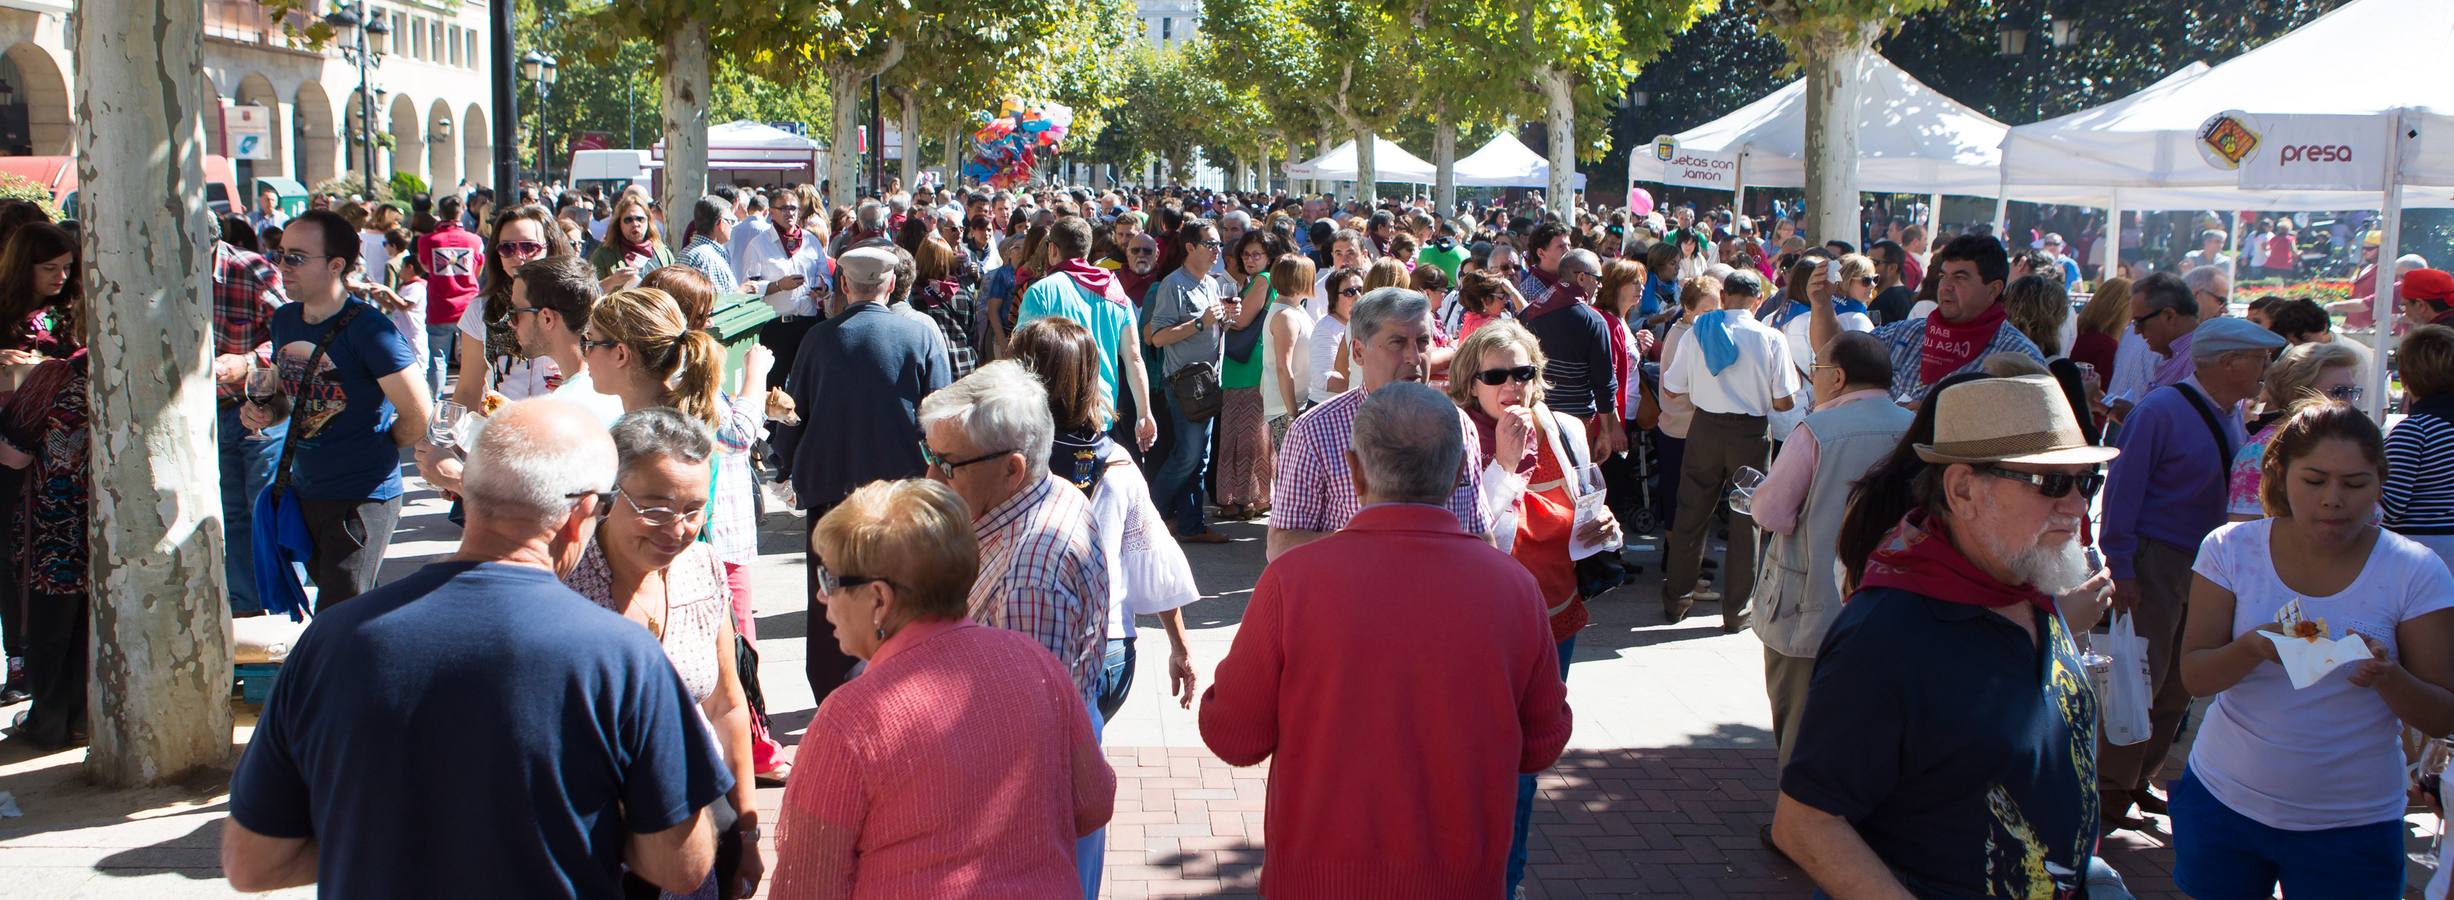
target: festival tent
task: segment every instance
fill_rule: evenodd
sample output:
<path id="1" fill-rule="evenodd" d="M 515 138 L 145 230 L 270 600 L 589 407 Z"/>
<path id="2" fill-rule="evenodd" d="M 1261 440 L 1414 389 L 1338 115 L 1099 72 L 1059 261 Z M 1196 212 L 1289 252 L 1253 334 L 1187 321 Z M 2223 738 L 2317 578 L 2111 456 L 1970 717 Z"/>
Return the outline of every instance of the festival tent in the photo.
<path id="1" fill-rule="evenodd" d="M 1435 168 L 1387 139 L 1374 135 L 1375 177 L 1379 182 L 1423 184 L 1433 184 Z M 1355 140 L 1348 140 L 1315 159 L 1285 167 L 1288 177 L 1317 180 L 1353 182 L 1359 175 Z"/>
<path id="2" fill-rule="evenodd" d="M 1453 163 L 1454 182 L 1459 186 L 1548 188 L 1551 170 L 1548 159 L 1532 150 L 1510 133 L 1503 131 L 1479 150 Z M 1571 187 L 1582 190 L 1587 178 L 1582 172 L 1571 175 Z"/>
<path id="3" fill-rule="evenodd" d="M 817 141 L 757 122 L 735 121 L 709 127 L 707 144 L 708 166 L 711 170 L 814 170 L 820 146 Z M 654 158 L 661 166 L 666 145 L 660 140 L 652 148 Z"/>

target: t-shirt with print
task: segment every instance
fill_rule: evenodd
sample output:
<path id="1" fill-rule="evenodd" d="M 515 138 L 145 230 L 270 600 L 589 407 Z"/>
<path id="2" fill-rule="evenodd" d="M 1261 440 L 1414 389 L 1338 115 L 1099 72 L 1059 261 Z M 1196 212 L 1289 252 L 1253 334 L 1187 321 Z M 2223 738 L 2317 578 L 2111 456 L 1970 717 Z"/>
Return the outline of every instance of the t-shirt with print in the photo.
<path id="1" fill-rule="evenodd" d="M 562 383 L 557 365 L 548 357 L 520 358 L 510 354 L 498 354 L 490 347 L 486 355 L 486 389 L 503 395 L 509 402 L 549 395 Z M 485 301 L 481 298 L 467 306 L 458 322 L 459 331 L 468 340 L 479 342 L 478 346 L 484 346 L 489 337 L 489 326 L 485 319 Z"/>
<path id="2" fill-rule="evenodd" d="M 2248 439 L 2235 453 L 2228 472 L 2226 511 L 2228 515 L 2241 515 L 2262 518 L 2265 514 L 2259 497 L 2263 456 L 2266 448 L 2280 426 L 2279 422 L 2262 429 Z"/>
<path id="3" fill-rule="evenodd" d="M 325 611 L 296 645 L 231 781 L 230 814 L 240 825 L 265 836 L 315 840 L 319 890 L 333 897 L 619 897 L 626 836 L 671 829 L 730 789 L 732 777 L 666 654 L 650 631 L 581 597 L 544 569 L 496 563 L 443 562 Z"/>
<path id="4" fill-rule="evenodd" d="M 2405 773 L 2398 720 L 2376 691 L 2350 684 L 2351 665 L 2336 668 L 2308 687 L 2296 690 L 2281 666 L 2262 662 L 2211 701 L 2192 747 L 2188 768 L 2215 798 L 2242 815 L 2273 828 L 2303 832 L 2400 820 L 2405 806 Z M 2222 525 L 2203 540 L 2192 571 L 2235 596 L 2228 638 L 2273 622 L 2284 605 L 2298 598 L 2304 617 L 2324 620 L 2329 640 L 2357 633 L 2373 638 L 2399 659 L 2398 629 L 2400 623 L 2454 606 L 2454 581 L 2442 560 L 2425 547 L 2382 529 L 2357 578 L 2347 588 L 2325 597 L 2302 596 L 2284 584 L 2274 570 L 2270 540 L 2276 519 Z"/>
<path id="5" fill-rule="evenodd" d="M 2095 765 L 2097 704 L 2071 637 L 2058 616 L 2028 607 L 2039 639 L 1988 609 L 1891 589 L 1870 589 L 1850 597 L 1817 654 L 1808 703 L 1789 765 L 1780 776 L 1783 794 L 1846 820 L 1909 891 L 1919 897 L 2070 897 L 2078 890 L 2089 867 L 2099 823 Z"/>
<path id="6" fill-rule="evenodd" d="M 297 445 L 291 466 L 291 485 L 300 498 L 324 500 L 387 500 L 400 495 L 399 450 L 388 431 L 398 413 L 383 392 L 378 379 L 415 367 L 420 360 L 390 320 L 373 306 L 354 299 L 345 301 L 342 314 L 354 307 L 359 312 L 327 348 L 312 394 L 306 393 L 305 368 L 332 320 L 304 322 L 304 303 L 282 305 L 272 316 L 272 336 L 284 392 L 293 402 L 290 428 Z"/>

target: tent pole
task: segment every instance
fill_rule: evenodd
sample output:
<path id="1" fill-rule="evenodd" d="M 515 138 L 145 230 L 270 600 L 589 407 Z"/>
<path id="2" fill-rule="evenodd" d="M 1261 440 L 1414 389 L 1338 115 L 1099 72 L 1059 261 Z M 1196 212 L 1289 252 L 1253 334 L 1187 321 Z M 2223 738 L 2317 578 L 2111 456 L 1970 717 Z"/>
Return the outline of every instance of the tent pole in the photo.
<path id="1" fill-rule="evenodd" d="M 1746 153 L 1743 147 L 1735 158 L 1733 169 L 1733 206 L 1734 215 L 1744 215 L 1744 203 L 1746 191 L 1743 178 Z"/>
<path id="2" fill-rule="evenodd" d="M 2120 251 L 2122 204 L 2120 191 L 2117 187 L 2110 193 L 2108 201 L 2108 223 L 2102 240 L 2105 244 L 2105 266 L 2098 274 L 2096 284 L 2099 291 L 2104 282 L 2119 276 L 2121 262 Z"/>
<path id="3" fill-rule="evenodd" d="M 1937 192 L 1930 195 L 1926 221 L 1919 223 L 1915 223 L 1923 226 L 1930 237 L 1935 235 L 1939 230 L 1941 206 L 1944 194 Z"/>
<path id="4" fill-rule="evenodd" d="M 2364 403 L 2368 412 L 2382 422 L 2387 401 L 2387 364 L 2395 319 L 2393 312 L 2397 287 L 2393 261 L 2397 258 L 2402 215 L 2403 158 L 2406 148 L 2403 108 L 2387 111 L 2385 116 L 2389 130 L 2389 151 L 2382 209 L 2382 232 L 2377 265 L 2377 288 L 2373 301 L 2374 331 L 2371 338 L 2376 363 Z"/>
<path id="5" fill-rule="evenodd" d="M 2238 276 L 2242 242 L 2242 210 L 2235 210 L 2227 224 L 2228 242 L 2231 246 L 2225 264 L 2227 283 L 2235 293 L 2240 289 Z M 2225 298 L 2227 306 L 2226 315 L 2230 314 L 2231 296 Z"/>
<path id="6" fill-rule="evenodd" d="M 1996 235 L 2006 246 L 2010 246 L 2010 239 L 2007 233 L 2007 197 L 1998 195 L 1993 218 L 1993 224 Z"/>

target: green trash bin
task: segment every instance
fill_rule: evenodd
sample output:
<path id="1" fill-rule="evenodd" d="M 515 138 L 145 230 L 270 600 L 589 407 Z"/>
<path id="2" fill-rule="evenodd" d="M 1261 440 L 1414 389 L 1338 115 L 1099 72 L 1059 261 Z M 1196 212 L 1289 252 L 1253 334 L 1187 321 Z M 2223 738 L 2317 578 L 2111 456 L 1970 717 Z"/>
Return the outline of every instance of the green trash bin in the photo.
<path id="1" fill-rule="evenodd" d="M 241 201 L 247 211 L 253 211 L 255 196 L 269 189 L 276 194 L 276 208 L 283 216 L 294 217 L 306 211 L 309 200 L 308 188 L 299 181 L 281 176 L 261 176 L 254 179 L 254 191 Z"/>
<path id="2" fill-rule="evenodd" d="M 775 310 L 760 297 L 744 293 L 719 295 L 709 318 L 708 330 L 725 349 L 725 363 L 722 383 L 729 388 L 738 382 L 748 349 L 757 343 L 758 331 L 778 317 Z M 792 360 L 776 360 L 777 367 L 790 367 Z"/>

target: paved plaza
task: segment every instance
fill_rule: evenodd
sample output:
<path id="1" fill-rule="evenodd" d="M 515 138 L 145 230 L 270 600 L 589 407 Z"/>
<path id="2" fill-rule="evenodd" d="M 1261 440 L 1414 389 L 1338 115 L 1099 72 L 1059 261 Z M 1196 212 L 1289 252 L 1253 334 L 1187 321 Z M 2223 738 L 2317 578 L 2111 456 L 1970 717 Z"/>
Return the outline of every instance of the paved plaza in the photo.
<path id="1" fill-rule="evenodd" d="M 1658 555 L 1641 547 L 1630 556 L 1645 565 L 1641 580 L 1594 603 L 1592 625 L 1580 634 L 1569 686 L 1577 723 L 1567 754 L 1541 780 L 1527 890 L 1528 897 L 1805 897 L 1813 888 L 1800 871 L 1760 846 L 1756 828 L 1768 820 L 1777 786 L 1758 644 L 1750 634 L 1723 635 L 1711 604 L 1680 625 L 1665 625 L 1658 610 Z M 1254 897 L 1266 846 L 1262 826 L 1267 766 L 1233 769 L 1204 750 L 1194 714 L 1167 697 L 1164 636 L 1150 630 L 1128 705 L 1107 728 L 1105 744 L 1118 777 L 1117 803 L 1109 834 L 1106 897 Z M 0 789 L 12 793 L 24 816 L 0 819 L 0 898 L 170 898 L 231 895 L 219 874 L 216 847 L 228 796 L 219 776 L 147 791 L 105 792 L 84 785 L 79 774 L 80 752 L 28 757 L 24 750 L 0 750 Z M 755 573 L 764 688 L 777 729 L 790 744 L 811 719 L 810 694 L 802 672 L 805 607 L 798 518 L 769 516 Z M 1185 610 L 1196 668 L 1206 679 L 1228 648 L 1261 565 L 1260 525 L 1224 523 L 1235 544 L 1186 547 L 1205 597 Z M 395 579 L 452 550 L 458 537 L 432 491 L 414 489 L 384 576 Z M 2163 833 L 2123 832 L 2105 842 L 2105 853 L 2141 898 L 2174 897 Z M 2435 817 L 2412 816 L 2412 850 L 2423 855 L 2434 845 Z M 771 823 L 782 789 L 761 789 L 760 806 Z M 251 716 L 243 706 L 233 755 L 247 738 Z M 2429 873 L 2415 861 L 2410 898 Z M 311 897 L 307 888 L 267 896 Z"/>

